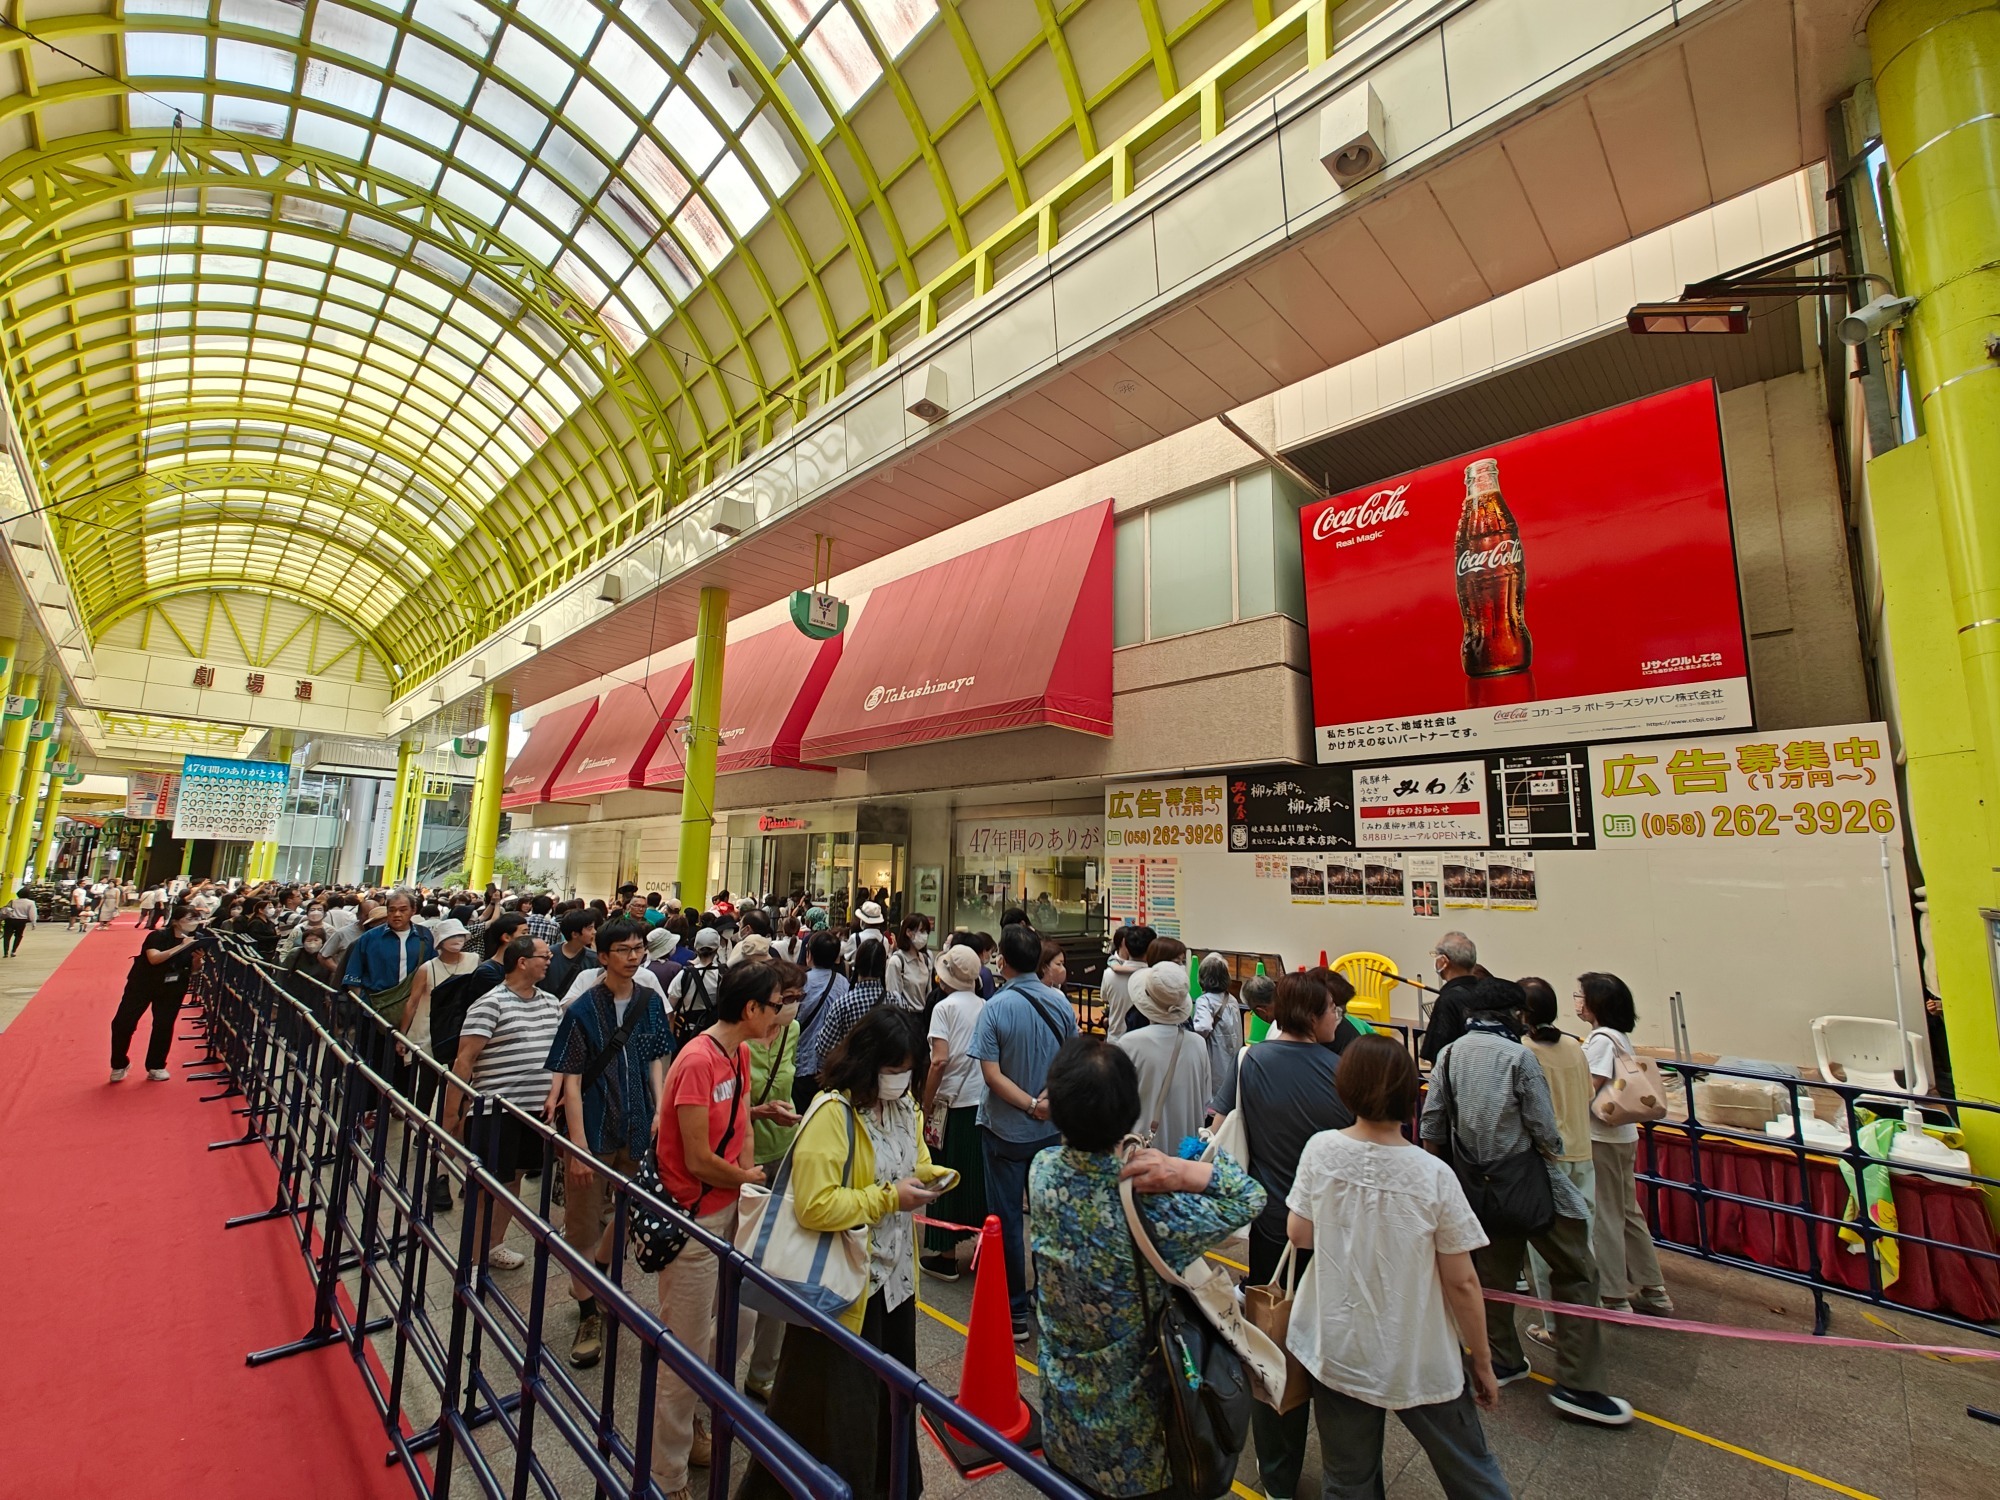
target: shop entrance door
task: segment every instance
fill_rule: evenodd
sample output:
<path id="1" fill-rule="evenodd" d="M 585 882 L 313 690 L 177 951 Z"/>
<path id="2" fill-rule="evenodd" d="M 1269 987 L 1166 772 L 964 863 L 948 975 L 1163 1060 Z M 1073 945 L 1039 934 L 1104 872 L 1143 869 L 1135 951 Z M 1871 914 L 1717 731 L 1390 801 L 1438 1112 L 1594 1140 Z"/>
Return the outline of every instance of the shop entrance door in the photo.
<path id="1" fill-rule="evenodd" d="M 857 847 L 855 903 L 872 899 L 880 901 L 891 926 L 899 924 L 907 903 L 906 893 L 908 848 L 903 842 L 866 842 Z"/>

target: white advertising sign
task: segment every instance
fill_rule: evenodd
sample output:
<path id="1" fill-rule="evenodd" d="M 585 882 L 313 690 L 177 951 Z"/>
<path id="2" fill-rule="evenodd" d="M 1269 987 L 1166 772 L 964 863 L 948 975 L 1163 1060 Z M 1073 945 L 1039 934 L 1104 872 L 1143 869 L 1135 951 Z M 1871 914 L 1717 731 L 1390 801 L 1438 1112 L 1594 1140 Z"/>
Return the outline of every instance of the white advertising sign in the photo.
<path id="1" fill-rule="evenodd" d="M 1353 777 L 1357 848 L 1384 849 L 1419 847 L 1484 847 L 1489 840 L 1484 761 L 1469 760 L 1358 770 Z"/>

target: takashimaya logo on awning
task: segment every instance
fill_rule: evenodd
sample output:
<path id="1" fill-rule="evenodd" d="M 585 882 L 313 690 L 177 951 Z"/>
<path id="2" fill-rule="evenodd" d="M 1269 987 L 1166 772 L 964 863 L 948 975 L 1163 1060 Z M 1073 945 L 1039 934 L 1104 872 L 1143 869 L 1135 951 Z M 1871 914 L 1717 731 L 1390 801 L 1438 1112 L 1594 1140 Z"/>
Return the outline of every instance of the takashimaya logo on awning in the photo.
<path id="1" fill-rule="evenodd" d="M 968 675 L 958 678 L 939 681 L 925 680 L 921 685 L 894 687 L 877 685 L 865 697 L 863 707 L 865 712 L 871 712 L 885 703 L 896 703 L 912 698 L 941 693 L 950 693 L 974 686 L 976 676 Z"/>

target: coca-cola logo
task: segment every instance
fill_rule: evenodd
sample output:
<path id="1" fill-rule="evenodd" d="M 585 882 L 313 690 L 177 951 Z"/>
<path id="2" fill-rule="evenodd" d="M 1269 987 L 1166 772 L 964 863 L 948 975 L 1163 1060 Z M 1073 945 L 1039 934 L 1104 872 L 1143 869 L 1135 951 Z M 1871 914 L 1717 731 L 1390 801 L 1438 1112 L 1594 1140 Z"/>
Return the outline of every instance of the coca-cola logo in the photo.
<path id="1" fill-rule="evenodd" d="M 1411 485 L 1406 483 L 1390 489 L 1377 490 L 1355 505 L 1339 509 L 1329 508 L 1319 513 L 1313 524 L 1312 537 L 1317 541 L 1401 518 L 1407 513 L 1404 497 Z"/>
<path id="2" fill-rule="evenodd" d="M 1501 568 L 1520 564 L 1523 560 L 1523 551 L 1519 539 L 1508 539 L 1490 548 L 1478 551 L 1464 550 L 1459 552 L 1457 558 L 1457 575 L 1462 578 L 1472 573 L 1497 571 Z"/>

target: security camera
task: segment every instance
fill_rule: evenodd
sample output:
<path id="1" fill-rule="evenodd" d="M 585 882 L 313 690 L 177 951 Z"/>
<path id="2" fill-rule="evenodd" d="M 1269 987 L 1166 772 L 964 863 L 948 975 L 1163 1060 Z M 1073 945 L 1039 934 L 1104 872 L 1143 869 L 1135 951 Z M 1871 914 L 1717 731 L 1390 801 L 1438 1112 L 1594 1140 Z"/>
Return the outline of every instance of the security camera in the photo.
<path id="1" fill-rule="evenodd" d="M 1899 327 L 1916 304 L 1914 298 L 1890 296 L 1885 294 L 1874 299 L 1841 319 L 1837 326 L 1837 334 L 1841 341 L 1849 345 L 1860 345 L 1886 329 Z"/>

